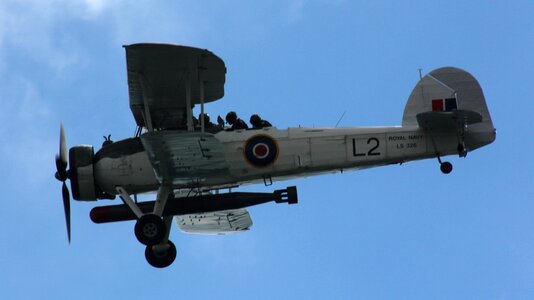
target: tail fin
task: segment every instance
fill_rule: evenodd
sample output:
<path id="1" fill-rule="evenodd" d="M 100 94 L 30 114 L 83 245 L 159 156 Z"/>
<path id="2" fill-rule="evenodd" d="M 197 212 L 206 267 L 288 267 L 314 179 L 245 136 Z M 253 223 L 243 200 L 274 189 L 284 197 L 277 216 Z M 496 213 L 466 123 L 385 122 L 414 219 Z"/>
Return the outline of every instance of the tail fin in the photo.
<path id="1" fill-rule="evenodd" d="M 475 78 L 467 72 L 457 68 L 451 67 L 445 67 L 432 71 L 421 79 L 413 90 L 409 98 L 405 108 L 402 123 L 403 126 L 418 126 L 417 115 L 427 112 L 436 111 L 451 111 L 455 110 L 468 111 L 473 111 L 479 114 L 482 118 L 481 122 L 476 127 L 482 126 L 486 129 L 494 129 L 481 87 Z"/>

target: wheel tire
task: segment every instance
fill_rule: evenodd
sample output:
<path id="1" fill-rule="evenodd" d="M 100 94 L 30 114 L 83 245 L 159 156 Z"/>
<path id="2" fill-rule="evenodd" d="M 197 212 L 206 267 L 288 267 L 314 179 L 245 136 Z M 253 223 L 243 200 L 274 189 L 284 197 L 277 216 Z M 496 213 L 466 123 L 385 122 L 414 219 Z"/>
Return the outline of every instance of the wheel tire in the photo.
<path id="1" fill-rule="evenodd" d="M 134 229 L 135 235 L 139 242 L 145 245 L 149 246 L 159 244 L 163 239 L 166 233 L 166 228 L 165 224 L 161 218 L 153 214 L 144 215 L 139 219 L 137 221 Z"/>
<path id="2" fill-rule="evenodd" d="M 145 257 L 148 263 L 152 266 L 156 268 L 163 268 L 167 267 L 173 263 L 177 255 L 177 251 L 175 246 L 169 239 L 168 243 L 169 247 L 165 251 L 161 252 L 155 252 L 152 246 L 147 246 L 145 250 Z"/>
<path id="3" fill-rule="evenodd" d="M 443 174 L 450 174 L 453 169 L 453 167 L 451 163 L 449 162 L 444 162 L 440 165 L 440 169 Z"/>

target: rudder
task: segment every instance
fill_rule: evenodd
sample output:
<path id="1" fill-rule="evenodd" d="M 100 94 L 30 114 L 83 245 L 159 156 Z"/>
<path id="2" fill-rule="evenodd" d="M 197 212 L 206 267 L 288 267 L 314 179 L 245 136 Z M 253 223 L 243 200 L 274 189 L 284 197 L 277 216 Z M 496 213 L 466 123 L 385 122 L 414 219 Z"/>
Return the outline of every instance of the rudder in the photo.
<path id="1" fill-rule="evenodd" d="M 402 126 L 418 126 L 417 115 L 425 112 L 440 111 L 452 111 L 456 110 L 469 111 L 474 111 L 482 116 L 481 122 L 477 126 L 493 130 L 493 125 L 482 90 L 478 82 L 472 75 L 465 71 L 454 67 L 445 67 L 434 70 L 422 78 L 414 88 L 406 104 L 403 116 Z"/>

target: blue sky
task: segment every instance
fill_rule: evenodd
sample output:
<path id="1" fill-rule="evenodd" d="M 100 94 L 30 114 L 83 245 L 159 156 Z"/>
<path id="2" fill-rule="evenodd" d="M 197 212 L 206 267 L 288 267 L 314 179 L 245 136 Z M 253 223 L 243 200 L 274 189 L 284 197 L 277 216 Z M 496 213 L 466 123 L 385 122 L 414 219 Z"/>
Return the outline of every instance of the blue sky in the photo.
<path id="1" fill-rule="evenodd" d="M 534 138 L 532 77 L 534 45 L 533 1 L 303 1 L 231 1 L 7 0 L 0 3 L 0 134 L 0 167 L 3 173 L 0 218 L 4 230 L 0 231 L 0 299 L 84 299 L 216 297 L 220 299 L 528 299 L 534 297 L 534 221 L 533 164 Z M 245 117 L 257 112 L 280 128 L 303 126 L 330 127 L 347 111 L 339 126 L 400 125 L 405 102 L 418 79 L 418 67 L 425 73 L 442 66 L 456 66 L 471 72 L 481 83 L 498 133 L 496 143 L 469 154 L 466 159 L 450 158 L 456 169 L 445 177 L 434 160 L 277 183 L 271 189 L 263 186 L 245 187 L 240 191 L 267 191 L 297 184 L 300 203 L 293 206 L 269 204 L 250 208 L 255 225 L 245 234 L 229 236 L 187 236 L 174 228 L 171 237 L 178 249 L 177 261 L 164 271 L 152 268 L 144 261 L 144 249 L 133 236 L 133 222 L 96 225 L 87 216 L 94 203 L 72 203 L 72 245 L 67 243 L 59 183 L 54 178 L 60 120 L 64 122 L 69 146 L 84 144 L 101 145 L 103 135 L 112 134 L 114 140 L 134 135 L 135 124 L 129 109 L 123 45 L 138 42 L 166 42 L 206 48 L 223 58 L 228 69 L 225 98 L 206 107 L 212 116 L 234 110 Z"/>

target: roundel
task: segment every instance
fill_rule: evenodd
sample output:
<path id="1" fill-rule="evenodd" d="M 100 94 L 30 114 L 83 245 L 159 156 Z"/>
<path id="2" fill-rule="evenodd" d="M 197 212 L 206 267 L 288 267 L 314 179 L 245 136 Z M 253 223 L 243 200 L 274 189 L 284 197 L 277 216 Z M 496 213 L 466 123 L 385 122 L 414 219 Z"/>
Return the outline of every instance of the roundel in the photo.
<path id="1" fill-rule="evenodd" d="M 269 136 L 265 135 L 256 135 L 247 140 L 245 144 L 244 150 L 244 154 L 247 161 L 251 164 L 257 167 L 264 167 L 269 165 L 273 163 L 277 159 L 278 153 L 278 146 L 274 139 Z"/>

